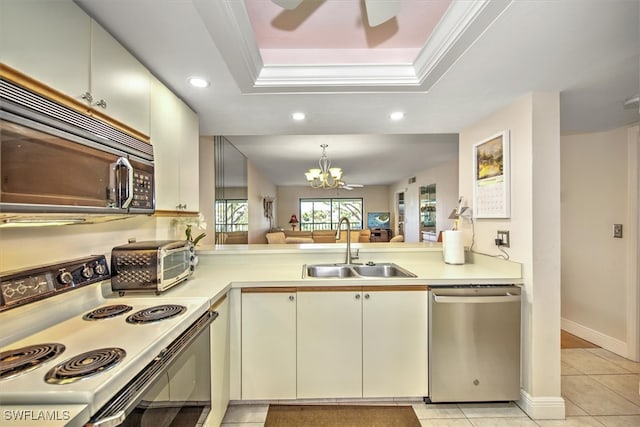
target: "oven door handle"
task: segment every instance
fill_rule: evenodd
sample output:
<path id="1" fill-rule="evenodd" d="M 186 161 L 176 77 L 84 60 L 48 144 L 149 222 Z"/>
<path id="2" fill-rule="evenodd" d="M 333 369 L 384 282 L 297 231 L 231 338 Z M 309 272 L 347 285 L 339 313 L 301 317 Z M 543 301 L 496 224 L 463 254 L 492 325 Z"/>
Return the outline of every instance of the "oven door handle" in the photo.
<path id="1" fill-rule="evenodd" d="M 155 381 L 169 364 L 189 345 L 202 333 L 206 331 L 210 324 L 218 317 L 218 312 L 209 310 L 201 316 L 170 344 L 158 353 L 156 357 L 123 388 L 98 411 L 84 427 L 111 427 L 120 425 L 134 408 L 150 385 Z"/>

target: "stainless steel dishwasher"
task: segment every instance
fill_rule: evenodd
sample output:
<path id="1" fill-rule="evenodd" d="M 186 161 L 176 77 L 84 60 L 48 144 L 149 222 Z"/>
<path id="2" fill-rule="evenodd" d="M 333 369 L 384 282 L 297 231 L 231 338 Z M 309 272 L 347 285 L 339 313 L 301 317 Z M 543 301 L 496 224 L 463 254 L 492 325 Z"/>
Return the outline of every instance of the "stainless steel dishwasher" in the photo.
<path id="1" fill-rule="evenodd" d="M 432 287 L 429 301 L 429 397 L 425 400 L 433 402 L 517 401 L 520 397 L 521 288 L 512 285 L 472 286 Z"/>

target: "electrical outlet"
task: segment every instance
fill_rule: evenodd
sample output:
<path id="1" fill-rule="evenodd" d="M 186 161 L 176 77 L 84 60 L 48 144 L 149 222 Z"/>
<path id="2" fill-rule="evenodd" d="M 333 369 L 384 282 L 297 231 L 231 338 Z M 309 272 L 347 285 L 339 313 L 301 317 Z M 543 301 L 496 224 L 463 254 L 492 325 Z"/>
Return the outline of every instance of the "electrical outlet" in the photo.
<path id="1" fill-rule="evenodd" d="M 506 247 L 510 247 L 510 232 L 508 231 L 502 231 L 498 230 L 497 233 L 496 244 L 497 246 Z"/>

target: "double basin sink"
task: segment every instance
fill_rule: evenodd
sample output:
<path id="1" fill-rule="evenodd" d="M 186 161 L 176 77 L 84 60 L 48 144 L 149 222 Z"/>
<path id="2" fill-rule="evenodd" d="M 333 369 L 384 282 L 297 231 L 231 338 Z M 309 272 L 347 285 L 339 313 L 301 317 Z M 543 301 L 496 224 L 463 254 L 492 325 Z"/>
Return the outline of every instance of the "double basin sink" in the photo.
<path id="1" fill-rule="evenodd" d="M 303 266 L 303 278 L 332 278 L 349 279 L 389 278 L 416 277 L 416 275 L 401 267 L 394 263 L 368 263 L 366 264 L 316 264 Z"/>

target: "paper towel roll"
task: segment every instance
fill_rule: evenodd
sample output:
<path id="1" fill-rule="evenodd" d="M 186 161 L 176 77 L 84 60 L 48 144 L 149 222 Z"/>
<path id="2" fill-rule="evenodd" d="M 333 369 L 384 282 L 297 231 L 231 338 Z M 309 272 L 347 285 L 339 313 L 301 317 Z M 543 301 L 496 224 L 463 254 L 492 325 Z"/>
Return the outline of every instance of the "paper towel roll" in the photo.
<path id="1" fill-rule="evenodd" d="M 464 249 L 463 232 L 459 230 L 446 230 L 443 234 L 443 254 L 445 263 L 450 264 L 464 264 L 465 261 L 464 256 Z"/>

